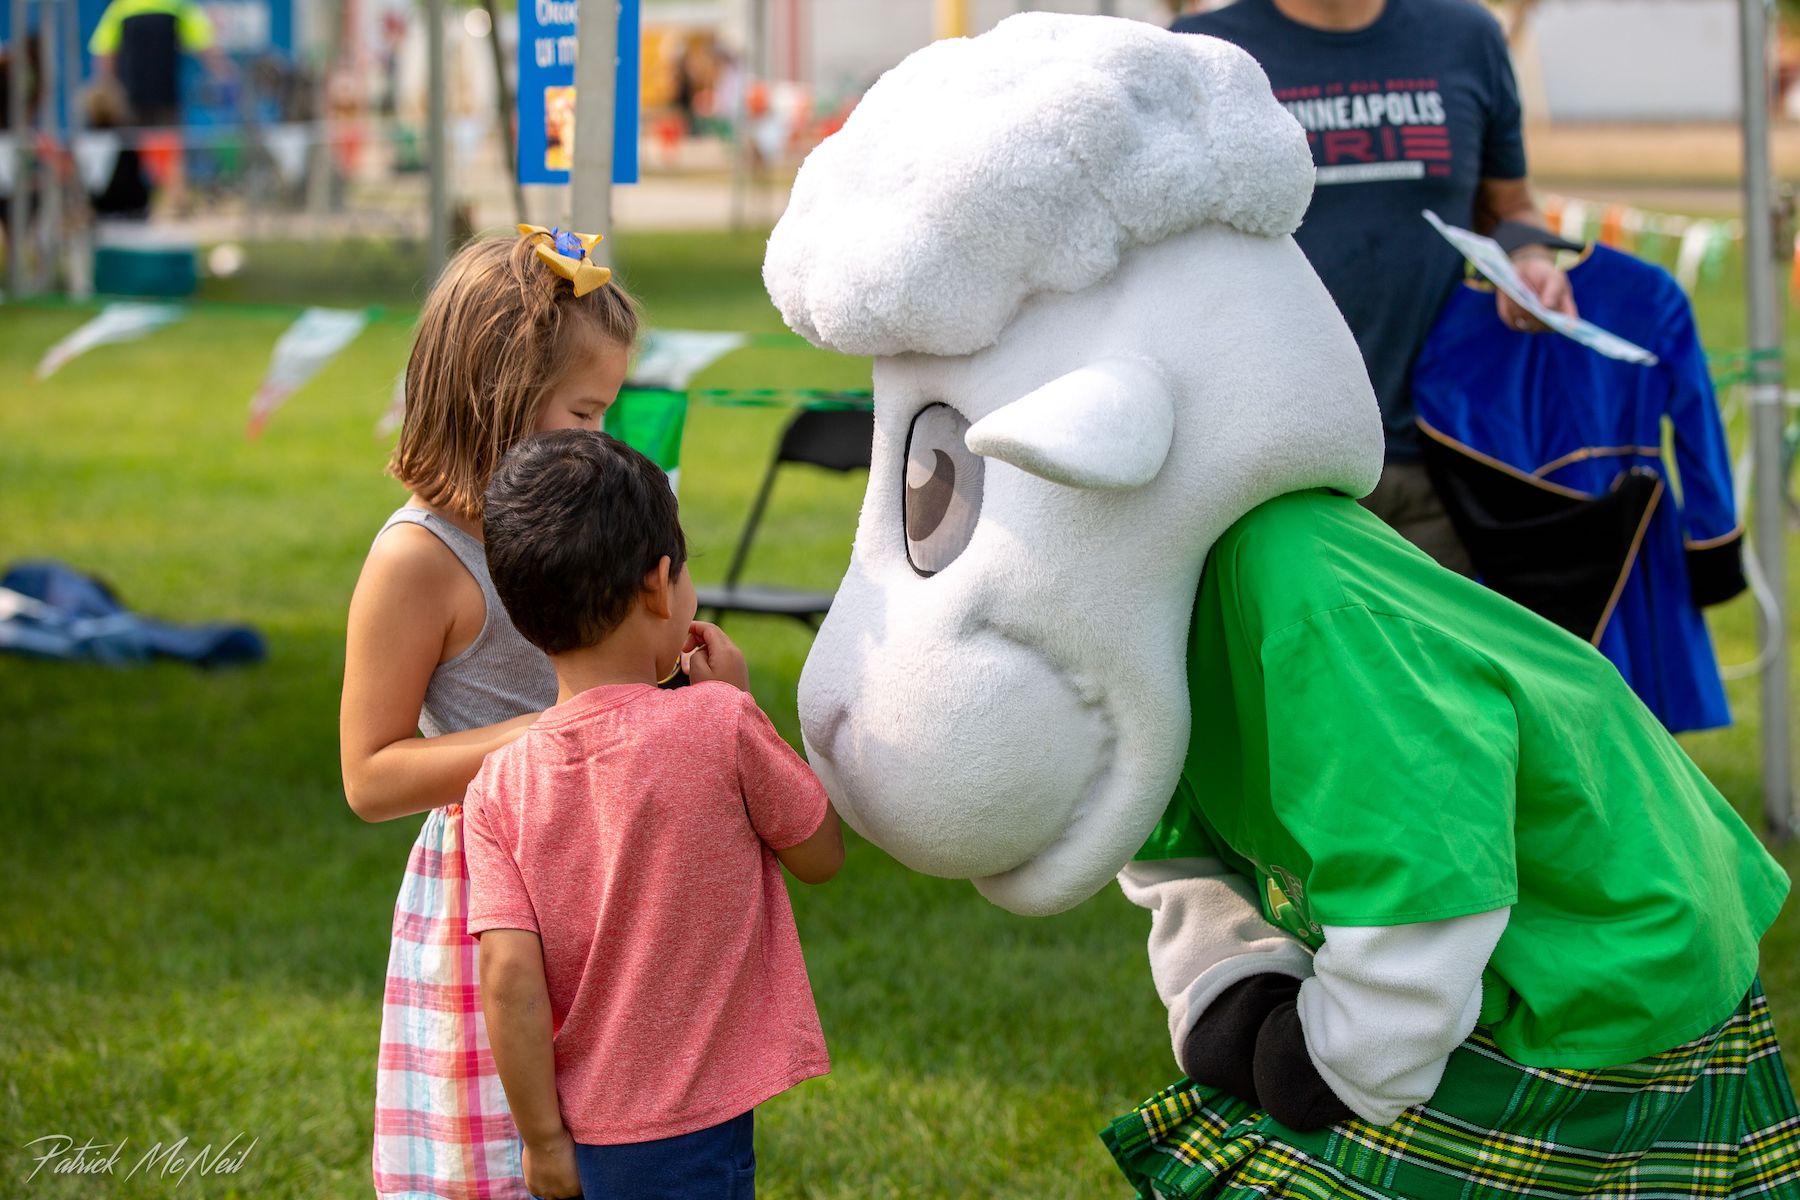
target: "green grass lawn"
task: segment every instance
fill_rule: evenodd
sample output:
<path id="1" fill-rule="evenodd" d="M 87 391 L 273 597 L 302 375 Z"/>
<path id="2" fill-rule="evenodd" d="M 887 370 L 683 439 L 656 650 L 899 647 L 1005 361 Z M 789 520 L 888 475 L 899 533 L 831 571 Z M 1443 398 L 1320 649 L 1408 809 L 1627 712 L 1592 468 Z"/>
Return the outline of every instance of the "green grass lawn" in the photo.
<path id="1" fill-rule="evenodd" d="M 88 314 L 57 308 L 0 308 L 0 561 L 54 555 L 104 575 L 134 607 L 162 615 L 251 621 L 270 635 L 271 661 L 254 669 L 209 675 L 170 665 L 123 671 L 0 659 L 0 796 L 6 824 L 0 854 L 0 1196 L 166 1196 L 169 1181 L 36 1179 L 26 1141 L 53 1133 L 110 1141 L 260 1139 L 239 1177 L 189 1182 L 197 1195 L 297 1198 L 366 1196 L 376 1039 L 392 902 L 418 819 L 365 826 L 342 803 L 335 728 L 345 604 L 371 535 L 403 495 L 381 472 L 387 447 L 371 435 L 409 341 L 404 319 L 380 320 L 276 416 L 261 442 L 243 440 L 244 407 L 291 312 L 204 310 L 148 341 L 94 351 L 43 385 L 29 380 L 38 355 Z M 917 877 L 853 837 L 846 870 L 826 888 L 792 888 L 835 1070 L 769 1103 L 758 1118 L 762 1193 L 770 1197 L 1087 1197 L 1123 1191 L 1094 1131 L 1173 1075 L 1163 1022 L 1142 954 L 1147 921 L 1112 889 L 1060 918 L 1022 920 L 988 905 L 966 884 Z M 781 327 L 757 280 L 758 237 L 626 238 L 622 268 L 655 325 L 775 331 Z M 696 406 L 684 450 L 683 505 L 698 580 L 718 578 L 784 415 L 774 410 Z M 793 473 L 780 484 L 753 576 L 830 587 L 845 567 L 862 480 Z M 787 736 L 795 737 L 794 690 L 810 637 L 795 623 L 734 619 L 761 701 Z M 697 385 L 862 386 L 868 364 L 804 350 L 759 349 L 718 364 Z M 1718 785 L 1754 818 L 1758 789 L 1754 684 L 1732 684 L 1739 726 L 1685 743 Z M 1765 977 L 1787 1042 L 1800 1045 L 1800 924 L 1791 910 L 1765 944 Z M 1711 343 L 1737 345 L 1742 315 L 1732 279 L 1700 297 Z M 1724 660 L 1751 658 L 1750 608 L 1738 600 L 1715 615 Z M 316 277 L 305 284 L 309 300 L 346 299 Z"/>

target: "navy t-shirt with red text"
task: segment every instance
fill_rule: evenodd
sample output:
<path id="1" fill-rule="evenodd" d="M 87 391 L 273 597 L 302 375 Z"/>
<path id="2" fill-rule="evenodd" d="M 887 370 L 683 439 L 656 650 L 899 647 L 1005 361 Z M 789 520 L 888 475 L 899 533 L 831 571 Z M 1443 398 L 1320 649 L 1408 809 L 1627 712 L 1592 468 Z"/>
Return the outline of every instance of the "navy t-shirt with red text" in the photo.
<path id="1" fill-rule="evenodd" d="M 1174 31 L 1212 35 L 1234 43 L 1259 60 L 1278 98 L 1306 131 L 1317 168 L 1316 190 L 1296 239 L 1332 295 L 1359 343 L 1383 412 L 1390 460 L 1415 461 L 1420 452 L 1409 387 L 1411 367 L 1441 305 L 1461 278 L 1462 256 L 1425 223 L 1420 210 L 1429 209 L 1450 225 L 1472 228 L 1478 184 L 1482 178 L 1517 179 L 1526 175 L 1518 96 L 1505 41 L 1497 22 L 1472 0 L 1388 0 L 1376 20 L 1361 30 L 1335 33 L 1306 26 L 1283 15 L 1271 0 L 1239 0 L 1222 9 L 1177 20 Z"/>

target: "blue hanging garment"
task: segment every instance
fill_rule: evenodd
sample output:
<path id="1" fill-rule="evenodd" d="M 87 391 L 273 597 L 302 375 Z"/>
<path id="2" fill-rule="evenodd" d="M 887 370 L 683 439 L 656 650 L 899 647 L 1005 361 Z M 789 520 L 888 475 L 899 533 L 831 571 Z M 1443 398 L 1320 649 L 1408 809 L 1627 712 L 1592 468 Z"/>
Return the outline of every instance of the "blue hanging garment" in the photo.
<path id="1" fill-rule="evenodd" d="M 0 579 L 0 650 L 43 658 L 125 664 L 162 656 L 208 668 L 257 662 L 267 657 L 264 639 L 254 628 L 224 624 L 179 624 L 131 614 L 103 582 L 56 561 L 35 561 L 15 563 Z"/>
<path id="2" fill-rule="evenodd" d="M 1727 441 L 1690 304 L 1667 270 L 1597 244 L 1568 273 L 1582 316 L 1657 354 L 1660 363 L 1647 367 L 1609 359 L 1561 336 L 1515 332 L 1499 321 L 1492 289 L 1473 283 L 1458 288 L 1442 310 L 1414 368 L 1413 392 L 1433 476 L 1485 582 L 1594 642 L 1671 732 L 1727 726 L 1732 720 L 1701 607 L 1729 599 L 1745 587 Z M 1674 460 L 1665 453 L 1665 421 Z"/>

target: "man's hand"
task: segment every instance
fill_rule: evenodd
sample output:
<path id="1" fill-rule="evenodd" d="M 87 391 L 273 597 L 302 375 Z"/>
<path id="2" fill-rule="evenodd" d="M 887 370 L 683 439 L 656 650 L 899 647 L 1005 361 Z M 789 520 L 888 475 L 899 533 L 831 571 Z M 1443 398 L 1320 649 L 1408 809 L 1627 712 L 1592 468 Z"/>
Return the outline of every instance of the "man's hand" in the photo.
<path id="1" fill-rule="evenodd" d="M 532 1196 L 550 1200 L 554 1198 L 579 1198 L 582 1194 L 576 1163 L 574 1142 L 565 1128 L 549 1141 L 539 1144 L 525 1143 L 523 1151 L 523 1171 L 525 1184 Z"/>
<path id="2" fill-rule="evenodd" d="M 1541 247 L 1527 247 L 1514 254 L 1512 260 L 1519 275 L 1546 308 L 1574 317 L 1577 312 L 1567 274 L 1557 267 L 1549 251 Z M 1498 292 L 1497 306 L 1499 318 L 1510 328 L 1524 332 L 1544 332 L 1547 327 L 1502 291 Z"/>
<path id="3" fill-rule="evenodd" d="M 696 621 L 692 623 L 684 651 L 687 672 L 692 682 L 721 681 L 746 692 L 750 691 L 747 667 L 743 654 L 716 624 Z"/>

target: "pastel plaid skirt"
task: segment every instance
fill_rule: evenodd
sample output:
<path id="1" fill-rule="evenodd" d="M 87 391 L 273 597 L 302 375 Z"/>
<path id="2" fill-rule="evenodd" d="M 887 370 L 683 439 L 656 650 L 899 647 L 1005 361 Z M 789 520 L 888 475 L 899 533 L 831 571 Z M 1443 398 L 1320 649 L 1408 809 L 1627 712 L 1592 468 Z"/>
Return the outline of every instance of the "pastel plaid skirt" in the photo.
<path id="1" fill-rule="evenodd" d="M 1453 1053 L 1440 1087 L 1429 1104 L 1407 1110 L 1395 1124 L 1379 1128 L 1354 1119 L 1311 1134 L 1297 1134 L 1235 1098 L 1182 1080 L 1111 1123 L 1100 1135 L 1143 1200 L 1237 1200 L 1569 1200 L 1580 1196 L 1625 1200 L 1748 1200 L 1751 1196 L 1800 1200 L 1800 1121 L 1763 992 L 1755 985 L 1735 1013 L 1713 1031 L 1682 1046 L 1623 1066 L 1592 1070 L 1539 1069 L 1510 1060 L 1480 1030 Z"/>
<path id="2" fill-rule="evenodd" d="M 476 940 L 467 934 L 468 876 L 463 851 L 461 806 L 455 805 L 430 811 L 412 849 L 395 910 L 384 999 L 376 1089 L 373 1159 L 375 1191 L 386 1200 L 526 1200 L 519 1140 L 492 1057 L 480 1004 Z"/>

